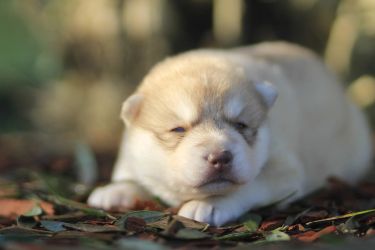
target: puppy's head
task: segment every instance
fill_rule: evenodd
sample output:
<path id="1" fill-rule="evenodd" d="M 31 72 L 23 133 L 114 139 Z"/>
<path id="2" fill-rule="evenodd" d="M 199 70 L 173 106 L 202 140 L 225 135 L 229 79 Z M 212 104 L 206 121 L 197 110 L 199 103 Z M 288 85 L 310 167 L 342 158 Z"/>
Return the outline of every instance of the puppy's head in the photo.
<path id="1" fill-rule="evenodd" d="M 178 192 L 191 198 L 213 195 L 223 194 L 247 182 L 251 182 L 259 173 L 267 158 L 268 138 L 268 132 L 265 123 L 267 112 L 274 102 L 277 94 L 273 85 L 265 82 L 252 82 L 241 66 L 224 55 L 211 52 L 196 52 L 181 55 L 163 62 L 156 66 L 146 77 L 137 92 L 125 101 L 122 112 L 122 116 L 127 126 L 129 137 L 129 154 L 139 171 L 140 178 L 156 178 L 164 184 Z"/>

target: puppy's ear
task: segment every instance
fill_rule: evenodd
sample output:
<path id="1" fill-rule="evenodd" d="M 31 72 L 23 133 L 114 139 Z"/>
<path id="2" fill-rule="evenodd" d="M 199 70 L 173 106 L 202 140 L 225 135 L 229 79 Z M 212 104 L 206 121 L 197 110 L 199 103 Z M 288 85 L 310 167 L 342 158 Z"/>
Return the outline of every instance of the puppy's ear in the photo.
<path id="1" fill-rule="evenodd" d="M 141 105 L 143 98 L 144 97 L 140 94 L 133 94 L 125 100 L 122 106 L 121 115 L 122 120 L 124 121 L 126 126 L 128 126 L 137 116 L 140 110 Z"/>
<path id="2" fill-rule="evenodd" d="M 265 104 L 266 104 L 267 108 L 271 108 L 275 102 L 277 98 L 278 94 L 276 87 L 272 84 L 268 82 L 264 81 L 260 81 L 262 82 L 255 82 L 254 87 L 255 85 L 255 89 L 261 97 Z"/>

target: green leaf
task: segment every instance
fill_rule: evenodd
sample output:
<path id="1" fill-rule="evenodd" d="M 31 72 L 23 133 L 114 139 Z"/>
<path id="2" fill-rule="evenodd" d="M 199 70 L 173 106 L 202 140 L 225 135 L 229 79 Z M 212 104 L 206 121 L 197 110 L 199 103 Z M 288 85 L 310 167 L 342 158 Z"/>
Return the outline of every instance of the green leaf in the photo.
<path id="1" fill-rule="evenodd" d="M 182 228 L 174 235 L 176 238 L 183 239 L 194 240 L 201 239 L 205 239 L 210 237 L 210 235 L 204 232 L 199 231 L 194 229 L 186 228 Z"/>
<path id="2" fill-rule="evenodd" d="M 168 250 L 171 249 L 167 247 L 157 243 L 150 241 L 143 240 L 137 239 L 132 239 L 127 238 L 116 241 L 116 245 L 122 249 L 143 250 Z"/>
<path id="3" fill-rule="evenodd" d="M 260 244 L 270 242 L 287 241 L 288 241 L 291 239 L 289 235 L 283 232 L 278 229 L 276 229 L 271 231 L 265 232 L 263 233 L 264 239 L 258 240 L 252 243 L 255 244 Z"/>
<path id="4" fill-rule="evenodd" d="M 290 240 L 290 236 L 287 234 L 278 230 L 272 230 L 274 231 L 266 232 L 264 235 L 267 242 L 284 241 L 288 241 Z"/>
<path id="5" fill-rule="evenodd" d="M 203 231 L 205 231 L 210 225 L 206 223 L 199 222 L 188 218 L 177 215 L 173 215 L 172 217 L 173 219 L 178 221 L 182 223 L 184 227 L 188 228 L 197 229 Z"/>
<path id="6" fill-rule="evenodd" d="M 86 217 L 88 217 L 86 214 L 80 211 L 75 211 L 77 212 L 71 212 L 66 214 L 54 215 L 46 215 L 42 216 L 42 219 L 45 220 L 52 220 L 66 222 L 74 222 L 82 220 Z"/>
<path id="7" fill-rule="evenodd" d="M 123 228 L 126 221 L 129 217 L 135 217 L 143 219 L 146 223 L 151 223 L 156 222 L 162 219 L 169 214 L 163 212 L 157 211 L 142 210 L 140 211 L 135 211 L 129 212 L 124 215 L 119 219 L 117 220 L 115 224 L 121 228 Z"/>
<path id="8" fill-rule="evenodd" d="M 17 236 L 21 238 L 23 237 L 34 236 L 50 236 L 51 234 L 51 232 L 41 230 L 33 229 L 25 227 L 19 226 L 9 226 L 11 227 L 1 228 L 0 231 L 0 235 L 9 236 Z"/>
<path id="9" fill-rule="evenodd" d="M 256 232 L 259 227 L 261 220 L 262 222 L 262 217 L 259 215 L 251 213 L 248 214 L 247 213 L 245 218 L 248 219 L 243 223 L 244 227 L 249 231 L 247 232 Z"/>
<path id="10" fill-rule="evenodd" d="M 40 206 L 36 204 L 32 209 L 22 215 L 28 217 L 38 216 L 42 214 L 43 212 L 42 208 Z"/>
<path id="11" fill-rule="evenodd" d="M 103 210 L 98 209 L 89 207 L 86 204 L 71 200 L 65 198 L 57 195 L 50 195 L 46 197 L 49 201 L 50 201 L 59 205 L 62 205 L 72 209 L 75 209 L 84 212 L 85 214 L 97 217 L 107 217 L 113 220 L 117 218 L 113 216 Z"/>
<path id="12" fill-rule="evenodd" d="M 220 240 L 222 241 L 227 240 L 231 240 L 233 241 L 245 239 L 251 236 L 251 233 L 247 232 L 235 232 L 237 233 L 233 233 L 227 234 L 222 236 L 214 237 L 215 240 Z"/>
<path id="13" fill-rule="evenodd" d="M 95 225 L 84 223 L 78 223 L 74 224 L 70 223 L 64 223 L 64 227 L 77 230 L 79 231 L 86 232 L 96 233 L 103 232 L 116 232 L 123 231 L 118 228 L 119 227 L 111 226 L 105 226 Z"/>
<path id="14" fill-rule="evenodd" d="M 65 222 L 55 221 L 42 220 L 40 223 L 42 227 L 43 227 L 48 230 L 52 232 L 58 232 L 65 231 L 66 229 L 64 226 Z"/>
<path id="15" fill-rule="evenodd" d="M 256 222 L 251 220 L 244 223 L 245 228 L 249 231 L 247 232 L 253 232 L 257 231 L 258 227 L 259 229 L 259 224 Z"/>
<path id="16" fill-rule="evenodd" d="M 34 217 L 37 216 L 39 216 L 43 214 L 43 211 L 41 207 L 36 203 L 35 203 L 32 209 L 31 209 L 22 215 L 18 216 L 16 220 L 18 226 L 26 227 L 27 228 L 31 228 L 35 227 L 38 223 L 35 219 Z"/>

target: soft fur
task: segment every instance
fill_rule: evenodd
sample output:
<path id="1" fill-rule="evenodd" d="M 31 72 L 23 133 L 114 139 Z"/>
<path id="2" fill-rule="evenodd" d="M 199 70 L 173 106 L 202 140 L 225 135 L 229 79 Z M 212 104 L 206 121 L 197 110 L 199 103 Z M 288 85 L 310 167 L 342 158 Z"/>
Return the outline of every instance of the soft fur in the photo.
<path id="1" fill-rule="evenodd" d="M 215 225 L 221 225 L 238 217 L 249 209 L 269 204 L 289 196 L 286 203 L 304 195 L 323 185 L 327 177 L 336 176 L 352 183 L 358 180 L 364 173 L 369 165 L 372 154 L 369 131 L 362 114 L 347 99 L 342 88 L 318 58 L 310 52 L 297 46 L 284 43 L 264 43 L 259 45 L 228 50 L 198 50 L 185 53 L 169 58 L 156 65 L 146 77 L 136 92 L 125 101 L 121 115 L 126 125 L 118 160 L 113 173 L 112 184 L 96 189 L 88 199 L 90 205 L 107 209 L 119 206 L 131 207 L 137 199 L 147 199 L 151 194 L 174 206 L 182 205 L 178 214 Z M 228 150 L 234 158 L 226 165 L 209 164 L 209 155 Z"/>

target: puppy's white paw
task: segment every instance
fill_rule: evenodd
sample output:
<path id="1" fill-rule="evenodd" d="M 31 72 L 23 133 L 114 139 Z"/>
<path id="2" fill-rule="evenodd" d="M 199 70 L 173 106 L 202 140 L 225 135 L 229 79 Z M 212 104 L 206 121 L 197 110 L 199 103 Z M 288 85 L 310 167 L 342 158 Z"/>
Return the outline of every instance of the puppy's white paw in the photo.
<path id="1" fill-rule="evenodd" d="M 205 200 L 193 200 L 186 203 L 182 206 L 178 213 L 178 215 L 182 216 L 202 222 L 217 226 L 221 226 L 226 223 L 233 219 L 238 215 L 235 208 L 231 210 L 231 206 L 226 206 L 225 202 L 220 200 L 210 199 Z"/>
<path id="2" fill-rule="evenodd" d="M 144 200 L 149 198 L 149 195 L 141 188 L 135 184 L 127 182 L 119 182 L 115 183 L 112 183 L 105 186 L 96 188 L 90 195 L 87 202 L 91 206 L 106 209 L 116 208 L 120 207 L 127 208 L 132 208 L 135 204 L 136 200 Z"/>

